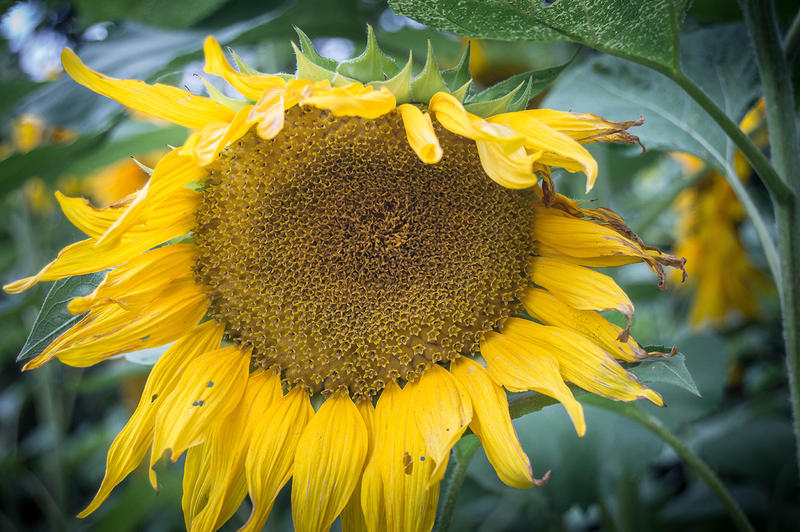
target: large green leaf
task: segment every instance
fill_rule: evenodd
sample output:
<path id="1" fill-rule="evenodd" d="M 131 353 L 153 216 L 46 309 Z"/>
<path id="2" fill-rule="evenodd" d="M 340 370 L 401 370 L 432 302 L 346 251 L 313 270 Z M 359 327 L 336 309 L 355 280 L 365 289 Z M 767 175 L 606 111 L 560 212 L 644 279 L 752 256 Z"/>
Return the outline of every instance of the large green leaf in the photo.
<path id="1" fill-rule="evenodd" d="M 557 0 L 553 3 L 524 0 L 390 0 L 390 5 L 397 13 L 411 17 L 436 29 L 472 37 L 505 40 L 532 40 L 536 41 L 565 40 L 583 43 L 602 51 L 641 62 L 660 65 L 672 69 L 678 70 L 678 34 L 689 0 L 641 0 L 631 1 L 609 0 Z"/>
<path id="2" fill-rule="evenodd" d="M 86 295 L 96 288 L 105 276 L 104 272 L 69 277 L 55 281 L 45 299 L 26 341 L 17 358 L 18 362 L 25 361 L 38 355 L 55 339 L 83 318 L 83 315 L 73 315 L 66 307 L 73 298 Z"/>
<path id="3" fill-rule="evenodd" d="M 599 114 L 613 120 L 628 120 L 644 114 L 645 124 L 634 131 L 648 149 L 688 152 L 704 160 L 721 170 L 728 166 L 733 146 L 727 136 L 710 116 L 676 84 L 664 76 L 647 68 L 609 56 L 596 56 L 591 60 L 565 73 L 543 103 L 543 107 Z M 734 121 L 738 121 L 759 94 L 758 73 L 751 50 L 740 45 L 745 29 L 739 25 L 726 26 L 698 31 L 686 36 L 683 42 L 683 64 L 685 73 L 719 103 Z"/>

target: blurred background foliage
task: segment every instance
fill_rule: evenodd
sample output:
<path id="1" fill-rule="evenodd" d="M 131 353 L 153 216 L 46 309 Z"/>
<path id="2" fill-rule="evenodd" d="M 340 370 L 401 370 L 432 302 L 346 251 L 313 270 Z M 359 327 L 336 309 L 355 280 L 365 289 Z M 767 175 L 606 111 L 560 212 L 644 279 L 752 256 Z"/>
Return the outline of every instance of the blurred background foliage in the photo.
<path id="1" fill-rule="evenodd" d="M 31 1 L 2 4 L 0 78 L 0 271 L 4 283 L 37 270 L 79 235 L 58 210 L 52 190 L 90 197 L 96 205 L 110 203 L 142 184 L 147 175 L 130 157 L 152 167 L 159 151 L 184 142 L 186 130 L 131 114 L 117 104 L 82 88 L 61 74 L 59 56 L 62 46 L 73 47 L 87 64 L 107 75 L 173 84 L 203 94 L 201 41 L 207 33 L 233 48 L 253 67 L 266 72 L 293 71 L 293 24 L 311 36 L 322 55 L 341 59 L 358 53 L 364 45 L 366 24 L 372 24 L 386 53 L 404 62 L 410 48 L 416 59 L 424 59 L 427 39 L 433 43 L 441 67 L 454 66 L 466 44 L 465 39 L 431 30 L 416 21 L 397 15 L 381 0 L 279 1 L 185 0 Z M 21 375 L 16 361 L 47 290 L 46 285 L 17 296 L 0 295 L 0 530 L 181 530 L 180 465 L 162 465 L 160 492 L 152 492 L 141 469 L 122 484 L 100 510 L 83 522 L 73 517 L 89 501 L 103 476 L 106 449 L 133 409 L 156 351 L 116 359 L 93 368 L 79 369 L 52 363 L 37 371 Z M 644 266 L 624 268 L 620 281 L 637 307 L 632 333 L 644 344 L 678 344 L 692 378 L 677 364 L 674 382 L 652 384 L 667 401 L 668 408 L 642 407 L 679 436 L 717 472 L 759 530 L 796 530 L 800 517 L 798 485 L 776 297 L 767 281 L 757 293 L 755 313 L 729 308 L 720 319 L 689 322 L 692 291 L 673 281 L 663 293 Z M 519 418 L 515 424 L 538 477 L 553 470 L 548 486 L 521 491 L 502 485 L 481 451 L 471 465 L 454 514 L 452 530 L 612 530 L 729 530 L 731 521 L 708 487 L 660 440 L 633 421 L 586 404 L 588 435 L 578 440 L 559 405 Z M 727 139 L 673 83 L 651 70 L 568 43 L 472 41 L 471 69 L 479 85 L 487 86 L 517 73 L 569 64 L 554 85 L 530 105 L 600 114 L 615 121 L 646 117 L 645 125 L 634 130 L 646 147 L 593 145 L 589 148 L 601 166 L 596 188 L 586 197 L 580 175 L 557 175 L 558 190 L 575 198 L 616 209 L 649 244 L 672 250 L 680 245 L 675 201 L 683 189 L 709 181 L 708 171 L 725 166 L 733 149 Z M 761 91 L 752 55 L 744 43 L 740 12 L 734 0 L 697 0 L 688 12 L 682 46 L 685 70 L 738 121 L 757 102 Z M 768 278 L 768 269 L 751 223 L 741 217 L 731 222 L 739 253 L 747 254 L 756 274 Z M 283 490 L 267 526 L 270 531 L 291 529 L 288 490 Z M 705 268 L 725 286 L 734 274 L 725 263 L 707 263 L 708 251 L 701 251 L 695 268 Z M 698 156 L 699 166 L 689 173 L 670 153 L 685 152 Z M 788 26 L 797 4 L 789 0 L 777 3 L 781 19 Z M 752 179 L 747 182 L 757 202 L 767 204 L 766 192 Z M 231 521 L 243 523 L 247 508 Z"/>

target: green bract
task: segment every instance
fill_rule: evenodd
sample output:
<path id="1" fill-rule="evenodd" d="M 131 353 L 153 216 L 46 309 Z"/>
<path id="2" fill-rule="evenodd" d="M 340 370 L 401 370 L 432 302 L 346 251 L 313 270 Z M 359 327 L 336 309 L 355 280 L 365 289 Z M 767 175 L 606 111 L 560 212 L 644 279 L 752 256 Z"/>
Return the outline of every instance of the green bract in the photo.
<path id="1" fill-rule="evenodd" d="M 411 103 L 426 105 L 432 96 L 438 92 L 447 92 L 463 102 L 467 110 L 479 116 L 488 116 L 500 113 L 523 110 L 531 99 L 555 78 L 563 67 L 544 71 L 521 74 L 478 93 L 471 92 L 472 80 L 469 70 L 469 45 L 465 50 L 457 65 L 450 69 L 440 70 L 429 40 L 426 60 L 422 69 L 417 75 L 412 74 L 413 58 L 411 52 L 405 65 L 401 67 L 381 51 L 372 27 L 367 25 L 367 47 L 357 57 L 339 62 L 319 55 L 310 38 L 299 28 L 295 28 L 299 38 L 299 47 L 293 43 L 297 64 L 296 78 L 314 81 L 329 80 L 333 86 L 341 86 L 356 81 L 376 88 L 385 87 L 395 95 L 398 104 Z M 248 70 L 236 58 L 242 71 Z M 541 72 L 547 72 L 543 78 Z"/>

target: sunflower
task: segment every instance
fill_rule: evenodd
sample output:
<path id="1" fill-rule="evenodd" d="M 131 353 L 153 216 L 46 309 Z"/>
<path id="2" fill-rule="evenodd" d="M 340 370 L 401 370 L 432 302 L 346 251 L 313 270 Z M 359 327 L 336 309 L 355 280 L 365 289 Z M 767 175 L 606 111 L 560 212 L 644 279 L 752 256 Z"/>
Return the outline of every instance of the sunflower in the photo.
<path id="1" fill-rule="evenodd" d="M 344 530 L 430 530 L 451 447 L 469 427 L 480 439 L 501 481 L 520 489 L 542 484 L 516 438 L 505 393 L 534 390 L 561 401 L 580 436 L 586 431 L 583 411 L 566 382 L 619 401 L 646 398 L 661 406 L 660 396 L 637 381 L 621 364 L 649 356 L 627 333 L 634 305 L 611 277 L 592 269 L 644 262 L 664 281 L 664 266 L 681 266 L 681 260 L 645 246 L 613 211 L 583 208 L 553 190 L 550 166 L 585 172 L 590 188 L 598 169 L 582 142 L 636 141 L 625 129 L 639 122 L 614 123 L 596 116 L 539 109 L 525 110 L 527 87 L 491 98 L 467 98 L 466 59 L 455 70 L 439 72 L 431 51 L 421 74 L 411 76 L 411 57 L 403 69 L 381 53 L 370 29 L 366 51 L 356 58 L 339 64 L 319 56 L 301 31 L 297 75 L 260 74 L 237 59 L 238 70 L 231 67 L 214 38 L 205 40 L 206 72 L 223 78 L 245 98 L 229 100 L 210 84 L 207 98 L 168 86 L 108 78 L 87 68 L 70 49 L 61 55 L 66 72 L 80 84 L 140 111 L 196 130 L 184 144 L 163 156 L 143 189 L 106 208 L 94 208 L 85 200 L 56 195 L 65 215 L 89 237 L 67 247 L 36 275 L 6 285 L 7 292 L 21 292 L 40 282 L 109 269 L 94 292 L 71 300 L 69 310 L 84 317 L 23 368 L 34 369 L 54 358 L 72 366 L 88 366 L 133 350 L 170 344 L 152 369 L 135 412 L 110 447 L 103 484 L 80 518 L 92 513 L 150 451 L 149 480 L 157 487 L 155 465 L 166 451 L 174 462 L 185 452 L 182 504 L 187 530 L 214 530 L 226 522 L 249 494 L 253 510 L 242 530 L 261 530 L 279 491 L 290 479 L 293 523 L 297 530 L 327 530 L 340 514 Z M 626 328 L 615 326 L 598 311 L 618 310 L 629 322 Z"/>
<path id="2" fill-rule="evenodd" d="M 745 217 L 745 211 L 732 189 L 723 176 L 717 172 L 706 168 L 701 160 L 688 154 L 676 153 L 671 156 L 678 161 L 687 176 L 705 172 L 700 183 L 683 191 L 676 199 L 674 207 L 678 214 L 676 253 L 686 258 L 691 280 L 685 287 L 693 291 L 689 320 L 692 326 L 699 327 L 706 323 L 718 327 L 724 325 L 735 312 L 744 319 L 759 315 L 758 295 L 770 291 L 770 281 L 754 264 L 741 239 L 740 227 Z M 767 132 L 763 129 L 765 110 L 763 98 L 742 119 L 740 126 L 744 132 L 752 135 L 756 144 L 763 148 L 768 141 Z M 734 153 L 734 170 L 739 179 L 747 181 L 753 171 L 739 150 Z"/>

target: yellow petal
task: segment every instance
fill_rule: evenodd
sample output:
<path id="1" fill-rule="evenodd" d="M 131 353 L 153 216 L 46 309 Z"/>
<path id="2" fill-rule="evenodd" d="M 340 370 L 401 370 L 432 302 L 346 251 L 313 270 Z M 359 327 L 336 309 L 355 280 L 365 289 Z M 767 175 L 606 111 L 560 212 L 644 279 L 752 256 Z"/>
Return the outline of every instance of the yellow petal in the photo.
<path id="1" fill-rule="evenodd" d="M 124 214 L 130 204 L 130 200 L 121 202 L 104 208 L 95 208 L 86 198 L 72 198 L 66 196 L 59 191 L 55 191 L 55 196 L 64 214 L 69 221 L 88 236 L 92 238 L 99 238 Z"/>
<path id="2" fill-rule="evenodd" d="M 249 75 L 240 73 L 234 70 L 226 59 L 218 42 L 213 37 L 209 36 L 205 39 L 204 46 L 205 63 L 204 72 L 222 77 L 245 97 L 251 100 L 258 100 L 264 91 L 273 87 L 281 87 L 285 85 L 285 81 L 278 76 L 264 75 Z"/>
<path id="3" fill-rule="evenodd" d="M 188 531 L 210 531 L 219 529 L 234 513 L 247 493 L 247 485 L 245 473 L 245 460 L 250 443 L 251 417 L 262 417 L 281 396 L 280 379 L 273 371 L 259 371 L 250 374 L 242 400 L 227 417 L 213 428 L 209 437 L 203 444 L 190 448 L 187 452 L 187 468 L 193 454 L 201 454 L 202 459 L 198 460 L 202 467 L 190 476 L 184 475 L 183 509 Z"/>
<path id="4" fill-rule="evenodd" d="M 377 118 L 395 109 L 396 101 L 394 94 L 385 87 L 375 90 L 370 86 L 364 86 L 358 83 L 342 87 L 335 87 L 330 89 L 313 91 L 311 95 L 302 98 L 299 103 L 303 105 L 311 105 L 318 108 L 328 110 L 337 116 L 356 116 L 371 119 Z"/>
<path id="5" fill-rule="evenodd" d="M 243 136 L 249 129 L 253 123 L 250 118 L 251 106 L 245 106 L 237 112 L 233 119 L 227 122 L 208 122 L 197 136 L 193 134 L 191 145 L 188 141 L 181 151 L 181 155 L 191 156 L 194 164 L 201 167 L 206 166 L 215 160 L 218 154 L 225 148 Z"/>
<path id="6" fill-rule="evenodd" d="M 111 444 L 107 455 L 105 476 L 97 493 L 91 502 L 77 517 L 84 518 L 96 510 L 108 496 L 113 488 L 135 469 L 144 457 L 151 444 L 156 411 L 166 396 L 171 392 L 179 377 L 189 362 L 204 352 L 218 348 L 225 329 L 212 320 L 197 327 L 175 342 L 157 361 L 149 375 L 137 407 L 130 419 Z"/>
<path id="7" fill-rule="evenodd" d="M 171 461 L 176 461 L 186 448 L 202 443 L 206 438 L 212 425 L 223 418 L 235 408 L 241 399 L 247 380 L 250 357 L 248 352 L 243 351 L 236 346 L 231 346 L 206 353 L 192 361 L 181 376 L 173 394 L 169 395 L 157 412 L 151 466 L 161 457 L 166 449 L 171 448 Z"/>
<path id="8" fill-rule="evenodd" d="M 117 245 L 100 249 L 94 247 L 96 240 L 92 238 L 77 242 L 62 249 L 55 260 L 48 264 L 38 274 L 4 285 L 4 290 L 10 293 L 21 293 L 39 282 L 55 280 L 74 275 L 80 275 L 104 270 L 122 263 L 168 240 L 182 236 L 190 232 L 196 225 L 194 214 L 201 195 L 196 192 L 186 189 L 173 195 L 162 204 L 161 208 L 156 210 L 146 224 L 140 224 L 124 234 Z"/>
<path id="9" fill-rule="evenodd" d="M 306 427 L 298 442 L 296 450 L 291 492 L 293 522 L 296 529 L 301 531 L 316 532 L 327 531 L 346 505 L 360 478 L 366 457 L 369 443 L 367 430 L 361 415 L 348 396 L 338 394 L 327 398 Z"/>
<path id="10" fill-rule="evenodd" d="M 481 441 L 489 461 L 493 466 L 499 477 L 505 484 L 520 489 L 528 488 L 536 484 L 529 459 L 521 447 L 509 414 L 507 398 L 504 390 L 492 381 L 485 369 L 469 358 L 461 357 L 455 361 L 451 362 L 450 371 L 467 390 L 472 400 L 474 414 L 470 427 Z"/>
<path id="11" fill-rule="evenodd" d="M 370 400 L 363 399 L 356 402 L 356 406 L 361 416 L 367 430 L 369 443 L 365 465 L 365 470 L 358 482 L 346 506 L 341 515 L 342 528 L 344 532 L 365 532 L 369 530 L 361 501 L 362 493 L 362 486 L 367 486 L 370 491 L 369 496 L 375 498 L 379 501 L 382 491 L 379 474 L 375 475 L 377 470 L 372 459 L 375 444 L 374 413 L 374 408 Z M 367 468 L 373 464 L 370 474 L 376 477 L 377 483 L 373 488 L 374 480 L 364 480 L 367 475 Z M 375 530 L 379 521 L 374 518 L 371 530 Z"/>
<path id="12" fill-rule="evenodd" d="M 409 144 L 423 163 L 432 164 L 439 162 L 443 153 L 437 137 L 435 133 L 429 113 L 423 113 L 417 106 L 410 104 L 403 104 L 397 107 L 401 115 Z"/>
<path id="13" fill-rule="evenodd" d="M 546 109 L 533 109 L 520 112 L 522 114 L 537 119 L 548 126 L 565 134 L 583 144 L 593 142 L 621 142 L 629 144 L 637 143 L 639 138 L 625 131 L 630 127 L 642 125 L 644 121 L 643 117 L 633 121 L 613 122 L 597 115 L 585 113 L 575 113 Z"/>
<path id="14" fill-rule="evenodd" d="M 537 320 L 547 325 L 552 325 L 570 330 L 584 336 L 607 351 L 617 359 L 633 362 L 646 358 L 647 354 L 630 335 L 625 335 L 625 331 L 619 327 L 611 323 L 595 311 L 587 310 L 579 310 L 561 301 L 545 290 L 534 288 L 529 288 L 522 297 L 521 301 L 528 313 Z M 620 341 L 626 337 L 625 341 Z"/>
<path id="15" fill-rule="evenodd" d="M 505 126 L 491 123 L 477 116 L 467 112 L 459 100 L 448 93 L 439 92 L 432 97 L 429 103 L 429 108 L 435 115 L 444 128 L 460 136 L 474 140 L 500 144 L 512 151 L 524 145 L 524 138 L 516 134 L 512 129 Z"/>
<path id="16" fill-rule="evenodd" d="M 206 171 L 194 164 L 192 158 L 182 156 L 179 149 L 174 149 L 160 159 L 146 185 L 136 194 L 134 199 L 124 212 L 103 234 L 94 245 L 97 247 L 103 245 L 113 245 L 117 243 L 125 231 L 146 220 L 152 208 L 165 201 L 167 197 L 179 189 L 194 181 L 199 180 L 206 176 Z"/>
<path id="17" fill-rule="evenodd" d="M 538 155 L 528 155 L 522 147 L 509 152 L 506 148 L 496 143 L 477 140 L 476 145 L 483 169 L 488 176 L 503 187 L 514 189 L 522 189 L 531 187 L 537 184 L 538 180 L 533 171 L 533 164 Z"/>
<path id="18" fill-rule="evenodd" d="M 155 347 L 166 344 L 183 335 L 199 322 L 207 310 L 208 302 L 203 290 L 191 281 L 167 286 L 157 299 L 142 308 L 127 310 L 113 303 L 94 309 L 84 318 L 56 339 L 40 354 L 25 365 L 22 370 L 36 369 L 56 356 L 64 364 L 78 367 L 87 367 L 116 355 L 150 347 Z"/>
<path id="19" fill-rule="evenodd" d="M 581 218 L 557 208 L 549 208 L 536 203 L 533 230 L 534 237 L 537 241 L 537 254 L 552 256 L 578 264 L 591 267 L 603 267 L 618 266 L 644 261 L 659 277 L 661 286 L 665 276 L 663 266 L 682 268 L 683 261 L 633 240 L 634 235 L 625 235 L 615 229 L 611 223 L 602 223 Z"/>
<path id="20" fill-rule="evenodd" d="M 625 370 L 605 351 L 584 337 L 565 329 L 537 324 L 529 320 L 517 318 L 510 318 L 503 324 L 503 335 L 510 338 L 524 346 L 530 351 L 544 352 L 557 359 L 562 377 L 590 392 L 613 399 L 627 401 L 646 398 L 663 407 L 663 401 L 657 393 L 639 383 L 635 376 Z"/>
<path id="21" fill-rule="evenodd" d="M 574 308 L 584 310 L 617 310 L 625 316 L 628 322 L 627 331 L 630 327 L 631 320 L 634 312 L 634 306 L 626 294 L 611 277 L 590 269 L 561 260 L 544 257 L 535 257 L 530 260 L 529 275 L 531 280 L 536 284 L 546 289 L 558 299 Z"/>
<path id="22" fill-rule="evenodd" d="M 439 484 L 427 485 L 436 464 L 427 453 L 424 440 L 417 427 L 410 396 L 392 382 L 383 390 L 376 409 L 376 440 L 375 457 L 382 481 L 386 523 L 378 528 L 390 531 L 430 531 L 434 522 L 439 492 Z M 368 516 L 373 510 L 365 505 L 365 512 Z"/>
<path id="23" fill-rule="evenodd" d="M 256 132 L 263 139 L 268 140 L 273 138 L 282 130 L 284 123 L 285 110 L 284 103 L 284 91 L 280 89 L 276 89 L 265 92 L 264 94 L 252 108 L 248 117 L 251 122 L 257 122 Z"/>
<path id="24" fill-rule="evenodd" d="M 493 332 L 488 332 L 481 343 L 481 353 L 486 361 L 489 375 L 497 383 L 509 390 L 518 392 L 532 390 L 554 398 L 562 403 L 570 416 L 579 436 L 585 434 L 586 426 L 582 408 L 562 379 L 558 361 L 546 351 L 532 349 L 527 345 L 523 345 L 506 336 Z"/>
<path id="25" fill-rule="evenodd" d="M 449 372 L 439 365 L 431 365 L 417 382 L 407 384 L 402 393 L 410 395 L 411 407 L 417 428 L 425 443 L 427 454 L 434 461 L 436 466 L 431 473 L 429 484 L 438 483 L 444 476 L 451 448 L 459 439 L 471 421 L 473 412 L 470 398 L 466 390 Z"/>
<path id="26" fill-rule="evenodd" d="M 197 96 L 177 88 L 161 84 L 151 85 L 135 80 L 120 80 L 97 73 L 83 64 L 72 50 L 65 48 L 62 52 L 61 58 L 65 71 L 78 83 L 100 94 L 113 99 L 126 106 L 150 115 L 193 129 L 201 129 L 207 123 L 217 121 L 228 122 L 234 117 L 234 111 L 209 98 Z"/>
<path id="27" fill-rule="evenodd" d="M 246 531 L 262 531 L 277 494 L 290 478 L 298 441 L 314 412 L 310 404 L 308 396 L 301 388 L 296 387 L 274 404 L 264 416 L 250 420 L 253 425 L 251 443 L 246 460 L 246 473 L 249 492 L 253 505 L 252 511 L 248 521 L 241 530 Z"/>
<path id="28" fill-rule="evenodd" d="M 70 301 L 68 308 L 71 313 L 78 314 L 89 311 L 94 306 L 114 303 L 128 310 L 149 304 L 172 283 L 179 281 L 189 281 L 194 279 L 193 266 L 197 256 L 197 247 L 192 244 L 173 244 L 148 251 L 111 270 L 93 292 L 83 297 L 77 297 Z"/>
<path id="29" fill-rule="evenodd" d="M 596 162 L 589 152 L 577 142 L 563 133 L 552 128 L 523 111 L 514 113 L 507 113 L 491 117 L 487 120 L 492 123 L 505 125 L 513 129 L 516 133 L 525 137 L 525 146 L 528 150 L 542 153 L 539 162 L 550 166 L 559 166 L 573 172 L 583 170 L 587 176 L 586 192 L 591 189 L 597 177 L 598 167 Z"/>
<path id="30" fill-rule="evenodd" d="M 533 163 L 540 157 L 541 153 L 528 153 L 525 149 L 525 139 L 511 128 L 505 125 L 492 123 L 467 112 L 459 101 L 451 95 L 439 92 L 431 98 L 429 106 L 442 126 L 456 134 L 476 141 L 476 146 L 484 169 L 488 176 L 504 187 L 518 189 L 531 187 L 537 183 L 537 178 L 533 171 Z"/>

